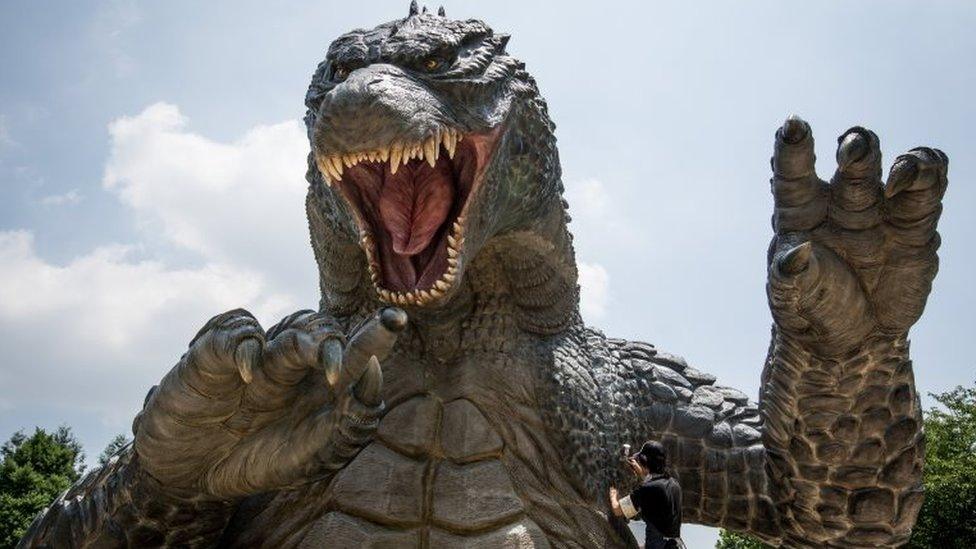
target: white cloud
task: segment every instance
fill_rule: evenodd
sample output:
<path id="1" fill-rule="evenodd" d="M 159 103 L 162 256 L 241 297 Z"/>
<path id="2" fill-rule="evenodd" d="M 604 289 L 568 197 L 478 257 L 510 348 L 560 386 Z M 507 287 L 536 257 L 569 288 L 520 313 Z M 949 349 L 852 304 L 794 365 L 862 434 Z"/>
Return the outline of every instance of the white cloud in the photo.
<path id="1" fill-rule="evenodd" d="M 606 315 L 609 289 L 609 275 L 606 269 L 600 264 L 578 261 L 579 281 L 581 289 L 580 304 L 582 316 L 589 322 L 595 320 L 601 319 Z"/>
<path id="2" fill-rule="evenodd" d="M 233 143 L 221 143 L 187 131 L 187 121 L 175 106 L 158 103 L 135 116 L 120 118 L 109 125 L 111 144 L 102 184 L 132 213 L 142 240 L 134 245 L 107 244 L 63 262 L 49 262 L 36 247 L 31 230 L 0 231 L 0 332 L 4 337 L 4 363 L 0 373 L 0 403 L 9 409 L 76 410 L 83 416 L 64 418 L 59 421 L 81 421 L 85 414 L 99 418 L 112 432 L 124 431 L 143 395 L 179 358 L 197 329 L 211 316 L 236 307 L 248 308 L 267 327 L 292 310 L 316 306 L 317 273 L 308 242 L 304 211 L 306 144 L 303 126 L 297 122 L 254 127 Z M 46 205 L 66 204 L 82 199 L 76 191 L 41 199 Z"/>
<path id="3" fill-rule="evenodd" d="M 45 206 L 58 206 L 79 203 L 84 197 L 75 189 L 73 189 L 61 194 L 49 195 L 41 198 L 40 203 Z"/>
<path id="4" fill-rule="evenodd" d="M 139 226 L 148 238 L 160 238 L 177 247 L 195 252 L 207 258 L 266 273 L 274 282 L 293 287 L 314 284 L 315 269 L 308 243 L 304 201 L 307 184 L 304 178 L 308 146 L 304 128 L 298 121 L 255 127 L 234 143 L 220 143 L 186 130 L 187 120 L 173 104 L 157 103 L 135 116 L 120 118 L 109 125 L 112 146 L 103 181 L 105 188 L 115 192 L 132 211 Z"/>
<path id="5" fill-rule="evenodd" d="M 571 227 L 575 236 L 602 241 L 602 245 L 609 243 L 625 244 L 630 241 L 631 232 L 626 229 L 635 224 L 623 214 L 624 209 L 620 207 L 610 187 L 600 180 L 594 179 L 571 179 L 565 183 L 565 197 L 569 205 L 569 209 L 572 219 Z"/>
<path id="6" fill-rule="evenodd" d="M 7 231 L 0 234 L 0 319 L 9 322 L 23 322 L 45 325 L 59 324 L 65 320 L 71 322 L 57 335 L 64 343 L 80 345 L 107 345 L 110 349 L 122 350 L 153 335 L 155 320 L 175 310 L 192 312 L 191 326 L 218 312 L 246 303 L 265 316 L 280 313 L 288 298 L 266 291 L 261 274 L 240 272 L 218 264 L 209 264 L 199 268 L 169 268 L 157 261 L 133 259 L 134 249 L 128 246 L 114 245 L 100 247 L 63 265 L 56 265 L 39 258 L 33 244 L 33 235 L 26 231 Z"/>
<path id="7" fill-rule="evenodd" d="M 618 207 L 610 188 L 598 179 L 571 179 L 566 182 L 566 196 L 572 221 L 570 228 L 574 235 L 574 243 L 578 258 L 579 281 L 581 289 L 581 311 L 585 320 L 590 323 L 605 319 L 608 313 L 610 291 L 609 284 L 610 278 L 607 266 L 622 249 L 626 249 L 630 242 L 634 224 L 622 214 L 622 209 Z"/>
<path id="8" fill-rule="evenodd" d="M 196 330 L 211 316 L 242 305 L 256 314 L 267 325 L 297 307 L 293 297 L 271 291 L 260 273 L 244 272 L 215 262 L 194 268 L 173 268 L 155 260 L 136 258 L 136 249 L 125 246 L 104 246 L 60 265 L 43 260 L 34 248 L 32 234 L 26 231 L 0 232 L 0 331 L 4 336 L 4 363 L 0 373 L 0 408 L 34 411 L 32 417 L 20 419 L 18 426 L 29 425 L 49 413 L 62 414 L 56 421 L 76 424 L 102 423 L 108 433 L 126 431 L 146 389 L 157 382 L 178 359 Z M 85 441 L 97 449 L 105 440 Z"/>

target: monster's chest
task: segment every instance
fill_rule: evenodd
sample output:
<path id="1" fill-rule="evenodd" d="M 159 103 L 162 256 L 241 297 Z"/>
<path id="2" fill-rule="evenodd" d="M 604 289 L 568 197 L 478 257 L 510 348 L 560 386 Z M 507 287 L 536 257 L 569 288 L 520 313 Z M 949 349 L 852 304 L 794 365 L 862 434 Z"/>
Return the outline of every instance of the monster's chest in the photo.
<path id="1" fill-rule="evenodd" d="M 525 426 L 534 424 L 535 437 L 546 438 L 534 407 L 530 369 L 511 354 L 475 353 L 454 364 L 439 364 L 393 356 L 384 366 L 384 400 L 389 404 L 373 441 L 333 478 L 327 495 L 332 511 L 320 517 L 305 540 L 307 544 L 360 547 L 382 542 L 405 547 L 489 546 L 494 547 L 545 547 L 549 545 L 540 527 L 528 516 L 525 486 L 519 486 L 518 447 L 527 445 Z"/>

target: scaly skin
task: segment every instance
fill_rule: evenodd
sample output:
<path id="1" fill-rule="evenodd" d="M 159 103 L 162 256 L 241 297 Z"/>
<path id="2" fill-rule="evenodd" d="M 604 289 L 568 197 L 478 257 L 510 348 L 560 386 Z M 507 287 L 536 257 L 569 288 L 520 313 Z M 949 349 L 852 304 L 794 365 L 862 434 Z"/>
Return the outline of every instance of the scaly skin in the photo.
<path id="1" fill-rule="evenodd" d="M 936 149 L 916 149 L 897 159 L 884 185 L 877 136 L 854 127 L 839 139 L 837 172 L 828 185 L 813 173 L 813 137 L 807 123 L 792 117 L 777 131 L 773 157 L 774 237 L 770 247 L 768 297 L 775 324 L 758 404 L 650 344 L 612 339 L 583 324 L 578 313 L 577 274 L 555 140 L 545 103 L 523 65 L 505 52 L 506 39 L 478 21 L 456 21 L 413 8 L 407 18 L 339 37 L 314 75 L 306 100 L 310 143 L 307 210 L 322 294 L 319 313 L 297 312 L 266 333 L 246 311 L 225 312 L 207 324 L 135 419 L 135 445 L 76 485 L 35 521 L 22 546 L 148 545 L 213 546 L 617 547 L 635 544 L 624 523 L 608 514 L 607 488 L 629 482 L 616 451 L 653 437 L 664 442 L 683 488 L 685 520 L 754 534 L 771 544 L 790 547 L 897 546 L 907 540 L 921 501 L 922 431 L 907 341 L 908 330 L 921 314 L 937 268 L 938 222 L 948 159 Z M 404 149 L 412 171 L 454 166 L 456 196 L 430 262 L 444 269 L 437 284 L 411 292 L 391 282 L 387 234 L 361 193 Z M 440 207 L 415 198 L 417 211 Z M 429 155 L 451 156 L 450 165 Z"/>

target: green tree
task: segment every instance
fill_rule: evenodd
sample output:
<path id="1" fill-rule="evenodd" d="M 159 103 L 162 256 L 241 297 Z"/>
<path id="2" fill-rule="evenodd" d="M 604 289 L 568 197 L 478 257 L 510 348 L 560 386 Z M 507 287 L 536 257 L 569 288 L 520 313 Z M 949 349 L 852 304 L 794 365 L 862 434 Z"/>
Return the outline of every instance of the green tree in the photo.
<path id="1" fill-rule="evenodd" d="M 15 433 L 0 449 L 0 548 L 14 547 L 26 531 L 36 514 L 79 478 L 84 468 L 81 447 L 69 428 L 62 426 L 51 434 L 38 427 L 30 438 L 22 432 Z"/>
<path id="2" fill-rule="evenodd" d="M 942 409 L 934 408 L 925 412 L 926 458 L 924 473 L 925 499 L 908 547 L 917 548 L 936 548 L 943 549 L 976 547 L 976 387 L 966 388 L 960 386 L 951 391 L 932 396 L 942 405 Z"/>
<path id="3" fill-rule="evenodd" d="M 100 466 L 104 466 L 108 464 L 109 460 L 129 443 L 129 439 L 123 434 L 118 434 L 111 440 L 99 456 L 98 461 Z"/>
<path id="4" fill-rule="evenodd" d="M 715 549 L 765 549 L 769 547 L 753 537 L 743 534 L 722 529 L 720 532 L 720 536 Z"/>

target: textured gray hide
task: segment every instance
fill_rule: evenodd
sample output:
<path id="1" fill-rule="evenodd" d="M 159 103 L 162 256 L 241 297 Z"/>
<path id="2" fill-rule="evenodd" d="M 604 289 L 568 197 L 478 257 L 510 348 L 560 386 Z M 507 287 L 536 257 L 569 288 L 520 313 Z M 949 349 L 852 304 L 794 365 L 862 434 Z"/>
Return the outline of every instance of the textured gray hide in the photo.
<path id="1" fill-rule="evenodd" d="M 771 189 L 775 200 L 766 292 L 775 321 L 758 404 L 651 344 L 608 338 L 579 319 L 576 268 L 555 140 L 544 101 L 523 64 L 506 53 L 507 39 L 477 20 L 456 21 L 413 8 L 407 18 L 337 38 L 313 76 L 306 100 L 310 144 L 307 210 L 322 294 L 319 311 L 300 311 L 266 331 L 243 309 L 216 316 L 193 339 L 186 354 L 150 394 L 134 424 L 135 444 L 75 485 L 36 520 L 22 546 L 220 545 L 250 547 L 619 547 L 636 545 L 624 523 L 608 514 L 607 489 L 631 483 L 616 454 L 622 444 L 661 439 L 683 488 L 685 521 L 751 533 L 774 545 L 793 547 L 896 546 L 907 540 L 922 500 L 923 436 L 906 334 L 921 314 L 937 269 L 938 223 L 948 161 L 938 149 L 917 148 L 897 158 L 884 184 L 878 138 L 865 128 L 851 128 L 839 140 L 836 171 L 828 184 L 814 173 L 814 140 L 807 122 L 791 117 L 775 134 Z"/>

